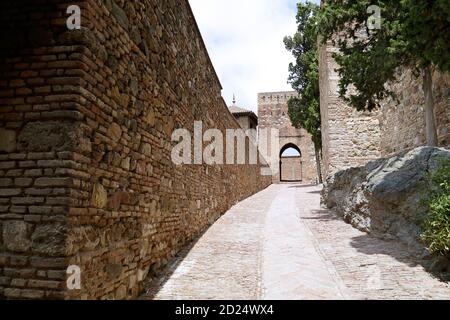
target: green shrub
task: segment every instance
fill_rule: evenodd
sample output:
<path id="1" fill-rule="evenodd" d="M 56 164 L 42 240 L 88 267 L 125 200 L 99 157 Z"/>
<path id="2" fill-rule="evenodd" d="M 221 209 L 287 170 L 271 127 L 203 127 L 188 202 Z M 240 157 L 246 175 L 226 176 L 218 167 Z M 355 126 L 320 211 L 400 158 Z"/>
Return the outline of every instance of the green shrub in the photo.
<path id="1" fill-rule="evenodd" d="M 440 166 L 430 174 L 428 181 L 428 191 L 429 193 L 425 200 L 425 202 L 428 208 L 428 214 L 424 222 L 422 238 L 428 245 L 431 252 L 437 253 L 443 255 L 450 255 L 450 160 L 446 160 L 441 162 Z"/>

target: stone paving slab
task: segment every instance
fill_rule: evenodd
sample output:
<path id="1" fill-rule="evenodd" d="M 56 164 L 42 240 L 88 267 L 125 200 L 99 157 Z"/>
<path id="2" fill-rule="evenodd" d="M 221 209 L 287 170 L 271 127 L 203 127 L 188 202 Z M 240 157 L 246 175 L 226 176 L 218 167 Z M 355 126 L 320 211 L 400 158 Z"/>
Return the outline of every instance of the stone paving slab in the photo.
<path id="1" fill-rule="evenodd" d="M 344 294 L 341 290 L 337 280 L 329 270 L 322 256 L 316 249 L 312 235 L 299 218 L 299 210 L 295 201 L 296 189 L 280 188 L 273 188 L 273 192 L 278 193 L 266 213 L 266 221 L 264 231 L 264 237 L 262 275 L 262 282 L 263 290 L 261 298 L 269 300 L 296 299 L 344 299 Z"/>
<path id="2" fill-rule="evenodd" d="M 229 300 L 244 299 L 285 299 L 290 300 L 305 299 L 450 299 L 450 286 L 440 281 L 425 271 L 420 260 L 415 259 L 406 246 L 397 242 L 381 240 L 358 230 L 343 221 L 332 212 L 320 208 L 320 188 L 291 184 L 274 185 L 234 206 L 201 236 L 196 243 L 183 251 L 163 276 L 148 285 L 141 299 L 225 299 Z"/>
<path id="3" fill-rule="evenodd" d="M 255 195 L 235 205 L 201 236 L 193 246 L 184 250 L 176 260 L 166 274 L 158 281 L 150 284 L 143 296 L 144 299 L 218 299 L 222 300 L 255 299 L 260 298 L 261 268 L 261 263 L 263 239 L 263 230 L 265 223 L 266 210 L 273 200 L 275 194 L 267 191 Z"/>

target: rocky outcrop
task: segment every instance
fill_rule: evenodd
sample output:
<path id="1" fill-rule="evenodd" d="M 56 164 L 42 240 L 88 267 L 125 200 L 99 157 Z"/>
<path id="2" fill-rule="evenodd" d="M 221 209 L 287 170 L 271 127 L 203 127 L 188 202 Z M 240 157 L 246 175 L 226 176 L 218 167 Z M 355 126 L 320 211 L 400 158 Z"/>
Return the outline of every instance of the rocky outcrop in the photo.
<path id="1" fill-rule="evenodd" d="M 322 192 L 322 198 L 327 207 L 333 209 L 349 223 L 359 229 L 382 237 L 398 239 L 413 248 L 424 251 L 424 246 L 420 241 L 421 224 L 426 214 L 426 209 L 421 200 L 426 191 L 426 177 L 428 173 L 439 165 L 442 158 L 450 158 L 450 151 L 439 148 L 421 147 L 394 157 L 372 161 L 365 166 L 347 169 L 339 172 L 329 178 L 326 183 Z"/>

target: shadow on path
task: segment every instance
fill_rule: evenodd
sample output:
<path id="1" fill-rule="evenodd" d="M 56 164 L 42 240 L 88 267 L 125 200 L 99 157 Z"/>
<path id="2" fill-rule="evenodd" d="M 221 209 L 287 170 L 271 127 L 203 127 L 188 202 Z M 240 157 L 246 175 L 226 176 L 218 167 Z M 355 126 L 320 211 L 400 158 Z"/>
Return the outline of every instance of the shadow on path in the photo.
<path id="1" fill-rule="evenodd" d="M 144 282 L 144 288 L 140 295 L 140 300 L 153 300 L 171 277 L 189 253 L 195 246 L 198 242 L 209 229 L 213 225 L 207 227 L 204 231 L 193 240 L 183 247 L 175 256 L 170 259 L 169 263 L 157 271 L 149 274 Z"/>
<path id="2" fill-rule="evenodd" d="M 421 253 L 417 249 L 411 248 L 398 240 L 390 240 L 384 239 L 380 236 L 369 234 L 365 234 L 360 236 L 354 237 L 351 240 L 350 245 L 358 251 L 367 255 L 388 255 L 400 262 L 411 267 L 421 266 L 429 273 L 441 281 L 448 283 L 450 283 L 450 275 L 449 270 L 446 270 L 439 272 L 432 270 L 433 265 L 438 259 L 437 255 L 432 255 L 422 258 Z"/>
<path id="3" fill-rule="evenodd" d="M 288 187 L 289 188 L 307 188 L 314 187 L 317 185 L 311 184 L 303 184 L 297 183 L 299 184 L 291 183 L 283 183 L 286 184 L 293 184 Z"/>
<path id="4" fill-rule="evenodd" d="M 450 282 L 450 276 L 448 272 L 432 272 L 432 266 L 438 257 L 432 256 L 422 257 L 423 252 L 415 248 L 408 247 L 406 244 L 397 239 L 388 239 L 379 234 L 361 232 L 361 235 L 350 238 L 350 245 L 359 252 L 369 256 L 385 255 L 392 257 L 399 262 L 413 268 L 418 266 L 422 266 L 428 272 L 433 276 L 444 282 Z M 320 210 L 313 210 L 314 217 L 302 217 L 302 219 L 309 220 L 315 220 L 324 222 L 338 220 L 345 222 L 339 215 L 332 210 L 324 209 Z M 347 224 L 351 226 L 348 222 Z"/>
<path id="5" fill-rule="evenodd" d="M 337 215 L 329 210 L 325 209 L 320 209 L 322 210 L 312 210 L 312 212 L 314 215 L 315 216 L 305 217 L 301 217 L 302 220 L 310 220 L 327 221 L 338 220 L 342 220 L 342 218 Z M 315 192 L 311 192 L 309 193 L 313 193 Z"/>

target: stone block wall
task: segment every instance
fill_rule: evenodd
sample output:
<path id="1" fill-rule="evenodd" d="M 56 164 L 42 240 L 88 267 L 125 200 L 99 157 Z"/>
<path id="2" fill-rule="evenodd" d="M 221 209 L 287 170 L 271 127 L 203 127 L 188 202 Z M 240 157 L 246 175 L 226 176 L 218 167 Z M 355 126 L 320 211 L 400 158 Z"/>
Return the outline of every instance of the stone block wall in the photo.
<path id="1" fill-rule="evenodd" d="M 271 142 L 268 140 L 269 148 L 268 153 L 275 156 L 266 159 L 271 167 L 276 169 L 273 179 L 274 182 L 280 182 L 280 174 L 279 170 L 280 152 L 283 147 L 289 144 L 293 144 L 300 150 L 302 158 L 302 172 L 303 182 L 308 183 L 315 183 L 318 179 L 314 146 L 310 134 L 304 129 L 297 129 L 292 126 L 288 113 L 288 107 L 287 103 L 289 99 L 297 94 L 294 90 L 287 92 L 271 92 L 258 94 L 258 109 L 259 129 L 275 129 L 279 130 L 279 150 L 271 150 Z"/>
<path id="2" fill-rule="evenodd" d="M 396 99 L 389 98 L 382 102 L 380 115 L 381 139 L 380 138 L 382 156 L 389 156 L 407 150 L 426 145 L 424 99 L 424 94 L 422 88 L 422 77 L 415 77 L 410 69 L 403 69 L 399 74 L 399 79 L 395 83 L 391 83 L 390 87 L 396 95 Z M 433 91 L 435 102 L 435 114 L 437 129 L 439 147 L 450 148 L 450 75 L 435 71 L 433 77 Z"/>
<path id="3" fill-rule="evenodd" d="M 381 108 L 372 112 L 358 112 L 339 98 L 338 89 L 339 76 L 335 69 L 339 67 L 331 55 L 339 50 L 330 43 L 320 48 L 320 84 L 324 172 L 325 176 L 347 168 L 364 165 L 369 161 L 377 158 L 391 156 L 407 150 L 426 145 L 424 103 L 424 96 L 422 88 L 422 77 L 416 78 L 410 69 L 404 68 L 398 72 L 398 80 L 388 85 L 396 95 L 397 99 L 389 98 L 381 102 Z M 436 71 L 433 76 L 434 85 L 433 89 L 435 101 L 435 113 L 438 135 L 439 147 L 450 148 L 450 76 Z"/>
<path id="4" fill-rule="evenodd" d="M 0 53 L 0 298 L 120 299 L 137 297 L 146 276 L 163 265 L 183 247 L 197 236 L 232 205 L 269 185 L 272 179 L 260 175 L 261 165 L 185 165 L 177 166 L 171 161 L 172 131 L 177 128 L 193 129 L 194 121 L 203 121 L 203 129 L 216 128 L 222 130 L 240 127 L 222 100 L 220 83 L 213 68 L 187 1 L 183 0 L 103 1 L 26 0 L 18 2 L 4 1 L 0 3 L 0 29 L 3 34 Z M 66 25 L 68 4 L 79 4 L 82 15 L 80 30 L 67 30 Z M 81 290 L 68 290 L 66 286 L 66 270 L 71 264 L 81 267 Z"/>
<path id="5" fill-rule="evenodd" d="M 339 76 L 336 70 L 338 65 L 331 55 L 338 50 L 330 43 L 320 48 L 319 74 L 320 88 L 320 102 L 322 126 L 323 154 L 323 164 L 324 178 L 338 171 L 351 167 L 364 165 L 364 164 L 381 156 L 380 147 L 381 132 L 378 112 L 359 112 L 345 103 L 339 96 L 338 88 Z"/>

